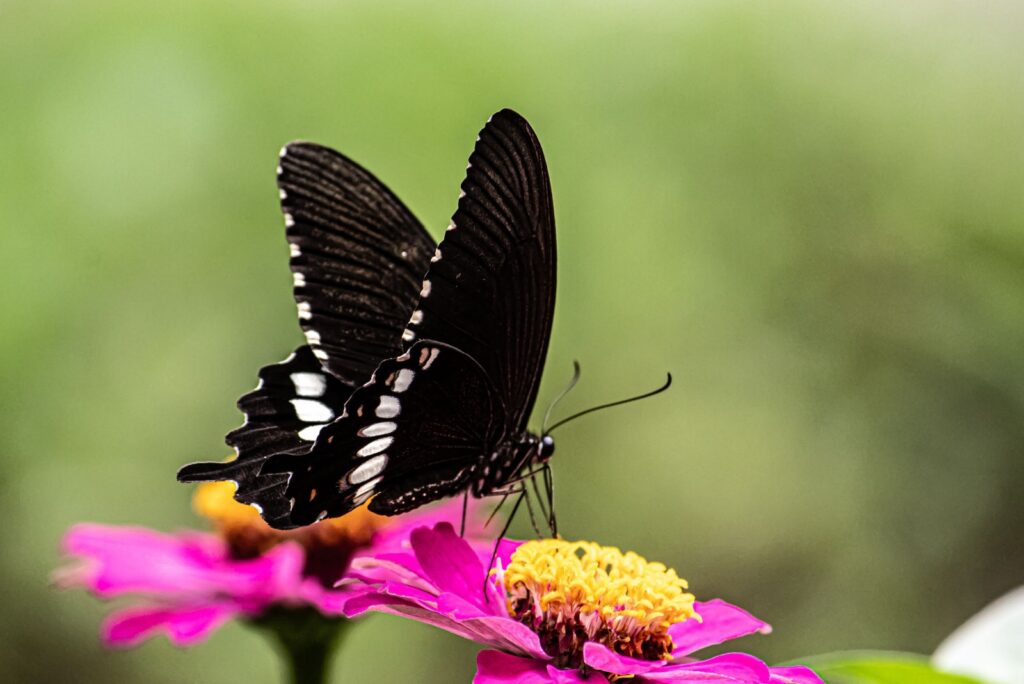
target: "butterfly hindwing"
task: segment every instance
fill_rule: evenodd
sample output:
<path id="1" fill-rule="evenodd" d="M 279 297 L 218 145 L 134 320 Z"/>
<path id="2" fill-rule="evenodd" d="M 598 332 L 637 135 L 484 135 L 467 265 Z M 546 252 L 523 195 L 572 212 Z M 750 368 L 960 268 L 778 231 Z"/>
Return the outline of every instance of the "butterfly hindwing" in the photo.
<path id="1" fill-rule="evenodd" d="M 186 482 L 213 480 L 234 480 L 237 484 L 236 499 L 246 504 L 256 504 L 270 524 L 286 524 L 288 511 L 284 501 L 285 479 L 279 475 L 260 475 L 260 469 L 268 457 L 280 453 L 299 455 L 309 452 L 322 428 L 340 415 L 352 388 L 325 371 L 309 347 L 303 345 L 282 362 L 266 366 L 259 370 L 259 387 L 239 398 L 238 406 L 245 416 L 244 424 L 227 435 L 226 442 L 236 450 L 236 459 L 227 463 L 219 462 L 197 463 L 186 466 L 179 471 L 178 480 Z"/>
<path id="2" fill-rule="evenodd" d="M 264 477 L 285 472 L 289 479 L 286 495 L 292 500 L 290 519 L 296 525 L 310 524 L 321 518 L 341 515 L 371 498 L 370 510 L 392 515 L 464 489 L 470 482 L 483 454 L 501 439 L 505 411 L 482 368 L 475 361 L 449 346 L 424 340 L 413 345 L 406 353 L 381 363 L 369 383 L 352 393 L 342 417 L 323 429 L 309 454 L 275 456 L 264 467 Z"/>
<path id="3" fill-rule="evenodd" d="M 364 383 L 382 359 L 393 357 L 402 352 L 401 333 L 418 299 L 419 287 L 436 244 L 402 202 L 380 181 L 356 163 L 332 149 L 303 141 L 287 145 L 281 153 L 278 181 L 291 255 L 290 259 L 300 323 L 308 343 L 322 363 L 335 376 L 356 385 Z"/>
<path id="4" fill-rule="evenodd" d="M 508 109 L 494 115 L 480 134 L 470 160 L 456 212 L 424 278 L 419 301 L 405 333 L 405 340 L 432 339 L 450 344 L 477 360 L 491 377 L 509 411 L 512 431 L 524 430 L 536 396 L 545 359 L 552 324 L 556 281 L 556 250 L 553 207 L 547 169 L 539 141 L 527 121 Z"/>

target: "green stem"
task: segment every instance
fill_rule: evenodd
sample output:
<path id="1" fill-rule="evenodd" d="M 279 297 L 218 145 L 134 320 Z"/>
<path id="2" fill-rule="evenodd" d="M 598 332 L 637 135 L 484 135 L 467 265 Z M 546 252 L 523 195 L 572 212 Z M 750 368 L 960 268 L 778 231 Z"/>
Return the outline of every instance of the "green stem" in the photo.
<path id="1" fill-rule="evenodd" d="M 289 684 L 326 684 L 334 654 L 348 621 L 340 618 L 329 618 L 310 608 L 292 608 L 274 607 L 250 623 L 265 634 L 273 643 L 285 662 Z"/>
<path id="2" fill-rule="evenodd" d="M 327 684 L 329 668 L 332 659 L 333 644 L 320 642 L 315 642 L 299 646 L 291 642 L 282 650 L 287 663 L 291 684 Z"/>

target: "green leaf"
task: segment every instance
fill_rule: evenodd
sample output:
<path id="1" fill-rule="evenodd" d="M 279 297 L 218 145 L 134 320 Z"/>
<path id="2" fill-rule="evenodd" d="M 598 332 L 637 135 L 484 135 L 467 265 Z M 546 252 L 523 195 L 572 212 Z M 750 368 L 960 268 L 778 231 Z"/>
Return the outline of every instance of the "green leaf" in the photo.
<path id="1" fill-rule="evenodd" d="M 983 684 L 978 680 L 935 670 L 925 656 L 908 653 L 880 651 L 851 651 L 816 656 L 802 660 L 800 664 L 811 666 L 828 684 Z"/>

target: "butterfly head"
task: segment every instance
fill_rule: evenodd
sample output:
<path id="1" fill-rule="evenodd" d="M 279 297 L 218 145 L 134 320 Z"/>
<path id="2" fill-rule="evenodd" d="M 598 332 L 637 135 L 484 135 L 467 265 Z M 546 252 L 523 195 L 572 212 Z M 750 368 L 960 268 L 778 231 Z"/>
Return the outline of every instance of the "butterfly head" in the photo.
<path id="1" fill-rule="evenodd" d="M 507 466 L 510 472 L 519 472 L 523 469 L 531 470 L 538 466 L 546 467 L 555 450 L 555 443 L 553 437 L 548 434 L 538 435 L 534 433 L 526 433 L 523 438 L 509 454 Z"/>
<path id="2" fill-rule="evenodd" d="M 511 475 L 533 470 L 538 467 L 545 468 L 555 450 L 555 443 L 552 435 L 544 434 L 539 436 L 531 432 L 526 432 L 518 442 L 508 445 L 506 451 L 497 453 L 492 457 L 492 461 L 499 461 L 499 467 L 491 470 L 495 478 L 493 484 L 498 485 L 504 484 L 503 478 Z"/>

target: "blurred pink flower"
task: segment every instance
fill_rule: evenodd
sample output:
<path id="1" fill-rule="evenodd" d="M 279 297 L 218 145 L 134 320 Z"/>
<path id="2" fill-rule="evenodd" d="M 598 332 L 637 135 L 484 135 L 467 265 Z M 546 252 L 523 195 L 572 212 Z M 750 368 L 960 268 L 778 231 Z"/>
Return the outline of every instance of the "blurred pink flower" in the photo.
<path id="1" fill-rule="evenodd" d="M 485 581 L 485 568 L 491 549 L 460 538 L 447 522 L 411 531 L 408 547 L 377 554 L 370 548 L 357 555 L 341 586 L 349 592 L 343 611 L 351 618 L 370 610 L 410 617 L 494 648 L 478 654 L 477 684 L 521 684 L 602 682 L 611 677 L 632 677 L 635 682 L 715 681 L 756 684 L 821 684 L 822 680 L 807 667 L 769 667 L 756 657 L 741 653 L 730 653 L 702 660 L 691 655 L 702 649 L 753 633 L 768 633 L 771 627 L 739 608 L 720 600 L 697 602 L 685 590 L 687 584 L 661 563 L 649 563 L 638 555 L 588 543 L 545 540 L 523 543 L 504 540 L 499 544 L 497 570 Z"/>
<path id="2" fill-rule="evenodd" d="M 462 510 L 461 501 L 453 501 L 395 518 L 384 518 L 361 508 L 346 515 L 294 531 L 280 532 L 267 526 L 253 509 L 233 501 L 230 483 L 212 483 L 198 488 L 194 507 L 213 521 L 218 533 L 187 531 L 170 534 L 140 527 L 76 524 L 65 534 L 61 546 L 72 562 L 54 573 L 54 583 L 63 588 L 83 587 L 101 599 L 131 598 L 131 605 L 113 611 L 100 629 L 104 642 L 111 646 L 130 647 L 162 632 L 176 645 L 189 646 L 202 641 L 231 618 L 258 618 L 270 607 L 311 607 L 328 616 L 340 616 L 347 591 L 332 586 L 344 573 L 353 554 L 363 550 L 383 553 L 402 546 L 412 529 L 444 520 L 458 521 Z M 477 517 L 471 517 L 474 531 L 479 532 Z"/>

